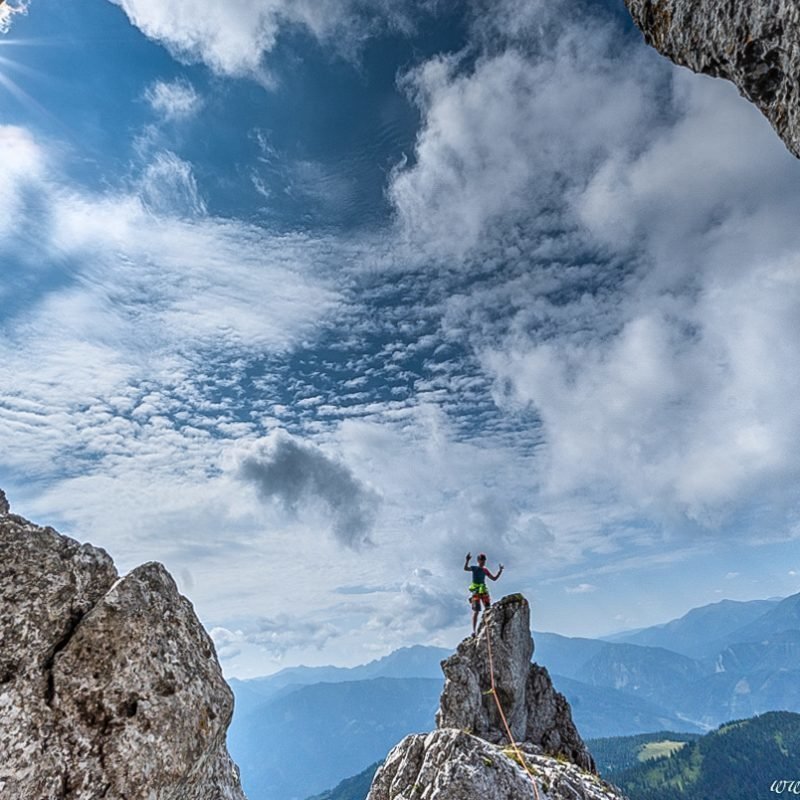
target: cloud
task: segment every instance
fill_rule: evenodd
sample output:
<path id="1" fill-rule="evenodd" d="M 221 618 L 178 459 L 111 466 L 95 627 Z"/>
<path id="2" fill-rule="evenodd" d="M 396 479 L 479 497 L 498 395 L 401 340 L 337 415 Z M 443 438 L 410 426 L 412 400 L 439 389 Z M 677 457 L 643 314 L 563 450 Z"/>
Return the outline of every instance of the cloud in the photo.
<path id="1" fill-rule="evenodd" d="M 273 617 L 258 617 L 248 621 L 246 625 L 233 631 L 219 626 L 211 629 L 210 634 L 221 660 L 231 660 L 242 654 L 245 645 L 255 645 L 275 660 L 281 660 L 290 650 L 315 648 L 320 651 L 330 640 L 339 636 L 341 632 L 331 623 L 297 619 L 285 614 L 280 614 Z"/>
<path id="2" fill-rule="evenodd" d="M 21 13 L 26 13 L 30 3 L 29 0 L 7 0 L 0 8 L 0 33 L 7 33 L 12 24 L 14 16 Z"/>
<path id="3" fill-rule="evenodd" d="M 189 81 L 180 78 L 171 82 L 157 81 L 146 89 L 145 98 L 157 114 L 166 120 L 171 121 L 185 120 L 197 114 L 202 107 L 204 101 Z"/>
<path id="4" fill-rule="evenodd" d="M 770 510 L 771 524 L 783 531 L 794 501 L 786 490 L 800 478 L 800 460 L 790 447 L 800 434 L 800 411 L 791 398 L 800 390 L 798 355 L 786 344 L 798 336 L 797 215 L 800 210 L 796 161 L 787 155 L 763 119 L 730 85 L 677 70 L 625 34 L 619 22 L 602 11 L 583 9 L 574 17 L 534 2 L 535 13 L 518 13 L 520 3 L 504 2 L 502 12 L 485 19 L 475 39 L 477 51 L 437 57 L 407 73 L 401 84 L 420 108 L 422 120 L 413 157 L 396 168 L 387 191 L 396 209 L 399 236 L 440 262 L 476 271 L 475 285 L 444 302 L 444 325 L 454 340 L 468 339 L 495 385 L 495 402 L 508 413 L 527 414 L 540 434 L 536 476 L 540 502 L 550 505 L 569 497 L 619 520 L 645 515 L 661 524 L 717 529 L 736 520 L 751 503 Z M 607 539 L 620 538 L 596 518 L 595 524 Z"/>
<path id="5" fill-rule="evenodd" d="M 0 125 L 0 151 L 3 155 L 0 159 L 0 236 L 5 237 L 20 228 L 20 224 L 24 217 L 26 202 L 31 199 L 46 180 L 48 169 L 47 155 L 28 130 L 17 126 Z"/>
<path id="6" fill-rule="evenodd" d="M 592 593 L 597 590 L 597 586 L 587 583 L 581 583 L 574 586 L 569 587 L 565 587 L 565 591 L 569 594 L 583 594 Z"/>
<path id="7" fill-rule="evenodd" d="M 405 641 L 415 641 L 417 637 L 423 637 L 428 640 L 439 632 L 451 628 L 461 622 L 467 624 L 469 609 L 466 590 L 463 597 L 453 594 L 451 590 L 442 586 L 440 581 L 433 585 L 424 584 L 414 581 L 405 581 L 396 590 L 387 606 L 376 612 L 367 620 L 365 627 L 371 631 L 380 631 L 383 636 L 387 638 L 400 633 Z"/>
<path id="8" fill-rule="evenodd" d="M 275 45 L 281 30 L 285 27 L 300 27 L 322 41 L 333 42 L 341 49 L 346 50 L 353 47 L 377 25 L 409 25 L 409 17 L 404 8 L 386 0 L 229 0 L 223 3 L 210 3 L 200 6 L 190 0 L 111 0 L 122 8 L 133 23 L 147 36 L 164 44 L 176 58 L 187 61 L 202 61 L 218 73 L 230 75 L 256 75 L 269 79 L 261 60 Z"/>
<path id="9" fill-rule="evenodd" d="M 254 452 L 243 457 L 239 465 L 239 474 L 243 480 L 254 484 L 263 499 L 276 502 L 287 512 L 296 514 L 307 506 L 321 505 L 331 518 L 332 531 L 339 542 L 355 550 L 369 543 L 380 501 L 378 494 L 357 478 L 347 465 L 327 455 L 318 447 L 278 430 L 260 443 Z"/>
<path id="10" fill-rule="evenodd" d="M 206 205 L 200 194 L 191 165 L 170 151 L 163 151 L 156 154 L 146 166 L 138 183 L 138 194 L 145 206 L 153 213 L 187 217 L 199 216 L 206 214 Z"/>
<path id="11" fill-rule="evenodd" d="M 126 190 L 101 194 L 78 190 L 59 177 L 57 153 L 22 128 L 0 128 L 0 201 L 5 271 L 0 314 L 0 380 L 4 388 L 0 411 L 0 437 L 4 443 L 3 468 L 30 494 L 33 478 L 49 482 L 49 490 L 40 489 L 43 508 L 61 507 L 70 523 L 100 535 L 102 528 L 117 529 L 102 498 L 115 493 L 120 504 L 129 491 L 167 502 L 156 485 L 160 479 L 173 485 L 176 497 L 192 506 L 180 483 L 189 476 L 206 478 L 219 462 L 222 440 L 256 438 L 254 420 L 244 417 L 229 383 L 245 371 L 243 358 L 265 357 L 290 348 L 298 336 L 307 335 L 336 303 L 336 295 L 314 275 L 329 255 L 328 244 L 302 236 L 275 237 L 237 221 L 203 217 L 179 219 L 177 199 L 152 202 L 150 210 Z M 184 207 L 199 213 L 188 164 L 167 157 L 162 165 L 176 173 L 175 193 L 185 192 Z M 81 503 L 70 499 L 70 488 L 80 485 Z M 133 521 L 119 530 L 120 539 L 137 527 Z"/>
<path id="12" fill-rule="evenodd" d="M 599 16 L 591 27 L 561 26 L 537 47 L 525 48 L 506 39 L 503 48 L 493 47 L 471 61 L 462 54 L 437 57 L 408 72 L 400 83 L 423 114 L 413 159 L 396 167 L 388 191 L 404 236 L 447 255 L 464 255 L 499 224 L 503 233 L 518 223 L 551 214 L 561 206 L 564 190 L 572 181 L 584 182 L 609 153 L 632 146 L 657 114 L 651 89 L 660 70 L 636 48 L 619 58 L 617 45 L 619 31 Z M 558 13 L 542 10 L 541 21 L 530 28 L 531 39 L 542 39 L 541 25 Z"/>
<path id="13" fill-rule="evenodd" d="M 487 347 L 485 364 L 497 376 L 498 398 L 530 405 L 543 421 L 549 465 L 546 488 L 554 493 L 603 488 L 647 515 L 678 514 L 714 529 L 753 502 L 771 508 L 776 527 L 792 501 L 785 489 L 800 476 L 800 460 L 790 444 L 800 433 L 800 411 L 792 399 L 800 389 L 798 354 L 786 343 L 799 335 L 800 282 L 796 271 L 800 241 L 793 221 L 800 210 L 800 194 L 786 176 L 797 176 L 798 164 L 786 155 L 758 115 L 725 84 L 690 76 L 678 81 L 676 102 L 682 111 L 674 123 L 655 130 L 636 156 L 610 157 L 583 190 L 575 190 L 575 206 L 595 238 L 613 251 L 632 259 L 635 269 L 616 293 L 596 292 L 591 304 L 568 303 L 574 326 L 556 329 L 545 339 L 521 333 L 508 337 L 501 348 Z"/>

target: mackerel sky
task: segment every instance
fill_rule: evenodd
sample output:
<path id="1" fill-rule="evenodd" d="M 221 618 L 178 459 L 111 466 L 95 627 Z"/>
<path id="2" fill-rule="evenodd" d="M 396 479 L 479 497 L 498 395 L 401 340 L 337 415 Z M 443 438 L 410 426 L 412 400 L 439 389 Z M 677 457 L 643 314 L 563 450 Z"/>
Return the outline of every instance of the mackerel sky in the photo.
<path id="1" fill-rule="evenodd" d="M 17 513 L 109 550 L 122 572 L 150 559 L 164 562 L 215 637 L 227 674 L 248 677 L 297 663 L 360 663 L 410 643 L 452 646 L 470 628 L 462 562 L 467 549 L 507 566 L 495 593 L 522 591 L 532 600 L 535 629 L 590 636 L 660 622 L 721 598 L 752 599 L 800 592 L 800 164 L 734 87 L 675 67 L 645 46 L 620 2 L 561 0 L 234 0 L 201 4 L 191 0 L 8 0 L 0 12 L 0 481 Z"/>

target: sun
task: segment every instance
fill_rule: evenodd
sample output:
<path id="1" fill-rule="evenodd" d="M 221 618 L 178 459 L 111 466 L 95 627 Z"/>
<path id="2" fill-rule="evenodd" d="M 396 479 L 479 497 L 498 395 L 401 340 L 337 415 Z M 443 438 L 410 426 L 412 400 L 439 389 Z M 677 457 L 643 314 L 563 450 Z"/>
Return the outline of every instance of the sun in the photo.
<path id="1" fill-rule="evenodd" d="M 26 13 L 30 0 L 0 0 L 0 91 L 0 93 L 7 93 L 13 96 L 22 104 L 40 113 L 47 115 L 47 111 L 40 106 L 32 97 L 19 86 L 12 76 L 13 73 L 22 74 L 37 78 L 43 77 L 38 72 L 19 60 L 8 57 L 11 52 L 8 48 L 33 44 L 33 40 L 25 39 L 12 39 L 5 36 L 9 31 L 15 15 Z"/>

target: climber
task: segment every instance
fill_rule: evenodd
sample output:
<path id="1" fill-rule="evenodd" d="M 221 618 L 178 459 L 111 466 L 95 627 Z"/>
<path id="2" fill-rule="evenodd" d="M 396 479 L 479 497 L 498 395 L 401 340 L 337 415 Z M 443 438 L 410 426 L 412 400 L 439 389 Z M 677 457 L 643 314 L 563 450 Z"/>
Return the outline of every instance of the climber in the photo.
<path id="1" fill-rule="evenodd" d="M 477 556 L 477 566 L 470 566 L 471 553 L 467 552 L 463 571 L 472 572 L 473 580 L 469 587 L 471 595 L 470 601 L 473 613 L 472 619 L 473 637 L 477 628 L 477 623 L 482 603 L 485 609 L 491 606 L 491 599 L 485 581 L 487 575 L 493 582 L 499 578 L 504 569 L 503 564 L 499 564 L 498 574 L 493 575 L 486 566 L 486 555 L 482 553 Z"/>

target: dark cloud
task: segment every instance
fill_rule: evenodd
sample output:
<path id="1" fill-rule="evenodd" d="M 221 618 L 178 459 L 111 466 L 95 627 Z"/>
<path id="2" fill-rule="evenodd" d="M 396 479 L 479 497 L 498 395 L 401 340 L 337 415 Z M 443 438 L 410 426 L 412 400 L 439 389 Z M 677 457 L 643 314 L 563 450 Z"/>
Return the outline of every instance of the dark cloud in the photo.
<path id="1" fill-rule="evenodd" d="M 302 442 L 282 430 L 260 445 L 257 452 L 242 459 L 239 469 L 240 477 L 254 484 L 263 499 L 277 503 L 287 512 L 296 514 L 306 507 L 322 506 L 330 514 L 332 531 L 340 542 L 354 549 L 370 543 L 370 535 L 381 499 L 375 491 L 358 480 L 347 465 L 328 456 L 316 446 Z"/>

